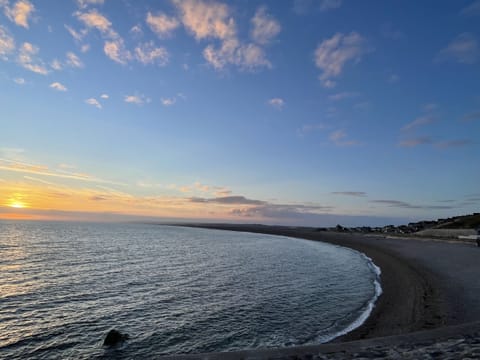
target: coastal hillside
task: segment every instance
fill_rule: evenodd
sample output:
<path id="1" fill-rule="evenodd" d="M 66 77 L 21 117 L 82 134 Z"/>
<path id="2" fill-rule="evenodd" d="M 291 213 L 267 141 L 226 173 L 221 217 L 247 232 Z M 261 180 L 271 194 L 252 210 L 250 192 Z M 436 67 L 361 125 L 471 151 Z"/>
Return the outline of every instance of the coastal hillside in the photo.
<path id="1" fill-rule="evenodd" d="M 382 233 L 397 234 L 411 234 L 415 233 L 421 235 L 434 235 L 430 232 L 434 231 L 448 233 L 448 230 L 463 230 L 456 234 L 451 234 L 448 236 L 455 235 L 472 235 L 477 233 L 480 228 L 480 212 L 471 214 L 426 221 L 412 222 L 406 225 L 402 225 L 396 226 L 392 225 L 388 225 L 381 227 L 358 227 L 350 228 L 339 225 L 329 230 L 340 232 Z M 327 230 L 324 227 L 317 230 Z"/>
<path id="2" fill-rule="evenodd" d="M 433 228 L 440 229 L 476 229 L 480 227 L 480 213 L 473 213 L 475 214 L 461 216 L 445 219 L 440 219 L 436 222 L 439 223 Z"/>

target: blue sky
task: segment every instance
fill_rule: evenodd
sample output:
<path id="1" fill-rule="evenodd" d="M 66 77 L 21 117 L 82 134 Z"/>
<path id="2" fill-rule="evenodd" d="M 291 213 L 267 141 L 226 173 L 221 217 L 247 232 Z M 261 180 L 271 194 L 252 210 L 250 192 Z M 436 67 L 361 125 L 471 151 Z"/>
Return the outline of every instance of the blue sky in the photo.
<path id="1" fill-rule="evenodd" d="M 100 212 L 110 219 L 136 217 L 190 219 L 311 225 L 400 223 L 408 220 L 437 218 L 478 211 L 480 206 L 480 65 L 480 1 L 365 1 L 329 0 L 267 1 L 139 1 L 85 0 L 54 2 L 0 0 L 0 214 L 7 218 L 97 219 Z"/>

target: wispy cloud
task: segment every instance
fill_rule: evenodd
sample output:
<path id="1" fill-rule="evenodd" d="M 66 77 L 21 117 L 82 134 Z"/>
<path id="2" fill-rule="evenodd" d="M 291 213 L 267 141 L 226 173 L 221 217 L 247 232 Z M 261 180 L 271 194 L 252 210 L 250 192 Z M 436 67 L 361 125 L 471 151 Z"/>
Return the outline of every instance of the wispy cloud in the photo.
<path id="1" fill-rule="evenodd" d="M 261 6 L 256 12 L 254 16 L 251 20 L 252 26 L 251 37 L 256 43 L 264 45 L 269 43 L 274 37 L 278 35 L 281 30 L 280 24 L 277 20 L 267 13 L 267 9 L 265 6 Z"/>
<path id="2" fill-rule="evenodd" d="M 101 183 L 119 184 L 119 183 L 103 179 L 87 174 L 57 169 L 51 169 L 45 165 L 41 165 L 33 164 L 15 160 L 0 158 L 0 170 L 32 174 L 40 175 L 50 177 L 54 177 L 88 182 Z"/>
<path id="3" fill-rule="evenodd" d="M 358 97 L 360 94 L 356 92 L 341 92 L 329 96 L 329 99 L 333 101 L 338 101 L 350 98 Z"/>
<path id="4" fill-rule="evenodd" d="M 162 105 L 167 106 L 171 106 L 175 104 L 176 103 L 176 99 L 175 97 L 167 98 L 163 98 L 162 96 L 161 101 Z"/>
<path id="5" fill-rule="evenodd" d="M 99 109 L 103 108 L 102 107 L 102 106 L 98 100 L 94 98 L 88 98 L 90 99 L 86 99 L 85 102 L 86 104 L 97 107 Z"/>
<path id="6" fill-rule="evenodd" d="M 68 90 L 66 86 L 58 82 L 54 82 L 49 85 L 50 89 L 51 88 L 58 91 L 65 92 Z"/>
<path id="7" fill-rule="evenodd" d="M 466 16 L 475 16 L 480 15 L 480 0 L 475 0 L 469 5 L 463 8 L 460 12 L 461 15 Z"/>
<path id="8" fill-rule="evenodd" d="M 154 15 L 150 12 L 147 13 L 146 22 L 147 24 L 153 32 L 157 34 L 161 38 L 166 38 L 171 36 L 173 31 L 180 26 L 180 22 L 174 17 L 171 17 L 163 13 L 159 13 Z"/>
<path id="9" fill-rule="evenodd" d="M 267 203 L 260 200 L 254 200 L 246 198 L 243 196 L 226 196 L 224 197 L 219 197 L 207 199 L 208 198 L 201 198 L 195 197 L 190 199 L 191 202 L 200 203 L 212 203 L 230 205 L 263 205 Z"/>
<path id="10" fill-rule="evenodd" d="M 323 11 L 328 11 L 330 10 L 339 8 L 342 4 L 343 1 L 341 0 L 321 0 L 320 5 L 320 11 L 325 12 Z"/>
<path id="11" fill-rule="evenodd" d="M 105 40 L 103 49 L 106 56 L 117 63 L 124 65 L 131 61 L 133 57 L 130 51 L 126 47 L 123 38 L 114 30 L 111 21 L 95 9 L 87 11 L 79 11 L 75 13 L 77 19 L 85 25 L 87 29 L 95 29 L 100 32 L 100 33 Z"/>
<path id="12" fill-rule="evenodd" d="M 477 41 L 473 35 L 469 33 L 463 33 L 458 36 L 445 48 L 440 51 L 434 60 L 438 62 L 450 60 L 465 64 L 472 64 L 476 63 L 480 56 L 480 49 L 478 45 Z"/>
<path id="13" fill-rule="evenodd" d="M 104 4 L 104 0 L 76 0 L 77 4 L 78 7 L 83 9 L 84 8 L 88 7 L 90 5 L 102 5 Z"/>
<path id="14" fill-rule="evenodd" d="M 109 99 L 109 95 L 104 93 L 105 94 L 101 94 L 100 97 L 100 98 L 105 99 Z"/>
<path id="15" fill-rule="evenodd" d="M 65 28 L 74 39 L 79 42 L 83 40 L 84 37 L 88 31 L 87 29 L 81 30 L 83 31 L 78 31 L 74 29 L 70 26 L 65 24 L 64 26 Z"/>
<path id="16" fill-rule="evenodd" d="M 323 41 L 318 45 L 315 51 L 315 64 L 323 72 L 319 77 L 325 87 L 333 87 L 335 84 L 332 79 L 340 75 L 346 63 L 350 61 L 359 62 L 362 56 L 372 50 L 368 47 L 366 39 L 356 32 L 352 32 L 346 35 L 341 33 L 336 34 L 330 38 Z"/>
<path id="17" fill-rule="evenodd" d="M 467 122 L 476 120 L 480 120 L 480 111 L 474 111 L 467 114 L 462 117 L 462 121 L 466 121 Z"/>
<path id="18" fill-rule="evenodd" d="M 411 122 L 405 125 L 402 129 L 402 131 L 409 131 L 418 127 L 432 123 L 435 121 L 435 117 L 432 115 L 426 115 L 417 118 Z"/>
<path id="19" fill-rule="evenodd" d="M 442 149 L 451 148 L 462 147 L 467 146 L 473 144 L 473 141 L 468 139 L 456 139 L 458 140 L 443 141 L 435 143 L 435 146 Z"/>
<path id="20" fill-rule="evenodd" d="M 338 192 L 332 192 L 332 194 L 337 195 L 353 196 L 356 197 L 365 197 L 367 194 L 365 192 L 353 191 L 342 191 Z"/>
<path id="21" fill-rule="evenodd" d="M 22 44 L 19 50 L 17 61 L 21 66 L 30 71 L 43 75 L 47 75 L 49 71 L 47 69 L 44 64 L 42 60 L 37 57 L 39 51 L 38 47 L 31 44 L 31 43 L 26 42 Z"/>
<path id="22" fill-rule="evenodd" d="M 416 205 L 408 203 L 403 201 L 395 200 L 385 200 L 381 199 L 383 200 L 372 200 L 369 202 L 385 205 L 391 207 L 403 208 L 408 209 L 415 209 L 438 210 L 443 210 L 454 209 L 455 207 L 456 206 L 430 205 Z"/>
<path id="23" fill-rule="evenodd" d="M 424 137 L 419 137 L 406 139 L 402 140 L 399 142 L 399 146 L 404 147 L 415 147 L 420 145 L 424 145 L 433 143 L 432 139 L 431 138 L 427 136 L 422 136 Z"/>
<path id="24" fill-rule="evenodd" d="M 130 52 L 126 48 L 123 39 L 119 38 L 109 41 L 105 41 L 104 46 L 104 52 L 107 57 L 116 62 L 120 64 L 124 65 L 131 60 L 132 56 Z"/>
<path id="25" fill-rule="evenodd" d="M 26 82 L 24 78 L 14 78 L 13 80 L 16 84 L 20 85 L 24 85 Z"/>
<path id="26" fill-rule="evenodd" d="M 33 4 L 27 0 L 20 0 L 15 3 L 13 7 L 5 6 L 4 12 L 8 19 L 15 23 L 16 25 L 21 26 L 28 29 L 29 27 L 29 20 L 31 16 L 35 10 L 35 8 Z"/>
<path id="27" fill-rule="evenodd" d="M 272 98 L 267 101 L 267 104 L 272 107 L 279 110 L 283 109 L 283 108 L 285 105 L 285 101 L 281 98 Z"/>
<path id="28" fill-rule="evenodd" d="M 50 64 L 51 68 L 57 71 L 58 71 L 62 70 L 63 66 L 61 62 L 57 59 L 54 59 Z"/>
<path id="29" fill-rule="evenodd" d="M 84 67 L 84 65 L 77 55 L 72 52 L 67 52 L 66 55 L 66 62 L 68 66 L 75 68 L 80 68 Z"/>
<path id="30" fill-rule="evenodd" d="M 141 94 L 137 94 L 135 95 L 125 95 L 124 98 L 124 102 L 138 105 L 142 105 L 151 101 L 151 99 Z"/>
<path id="31" fill-rule="evenodd" d="M 324 124 L 320 123 L 318 124 L 306 124 L 302 125 L 298 130 L 297 128 L 297 135 L 302 136 L 317 131 L 322 131 L 329 128 L 328 127 L 328 126 Z"/>
<path id="32" fill-rule="evenodd" d="M 0 59 L 7 60 L 8 60 L 8 55 L 9 55 L 14 52 L 15 48 L 15 42 L 13 36 L 11 36 L 7 29 L 1 25 L 0 26 Z"/>
<path id="33" fill-rule="evenodd" d="M 164 66 L 168 63 L 169 59 L 169 54 L 165 47 L 156 47 L 152 41 L 145 43 L 141 44 L 135 48 L 135 56 L 138 61 L 145 65 L 148 64 L 153 64 L 155 63 L 160 66 Z"/>
<path id="34" fill-rule="evenodd" d="M 338 146 L 351 146 L 358 145 L 361 144 L 357 141 L 352 140 L 348 140 L 348 136 L 346 132 L 343 130 L 339 130 L 332 132 L 329 136 L 329 140 Z"/>

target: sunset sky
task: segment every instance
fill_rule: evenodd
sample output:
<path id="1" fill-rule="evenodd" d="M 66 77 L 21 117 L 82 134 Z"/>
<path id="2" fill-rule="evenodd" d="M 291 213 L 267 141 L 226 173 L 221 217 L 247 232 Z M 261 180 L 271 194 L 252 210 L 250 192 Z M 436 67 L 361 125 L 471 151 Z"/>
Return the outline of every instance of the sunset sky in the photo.
<path id="1" fill-rule="evenodd" d="M 379 0 L 213 1 L 70 0 L 58 1 L 0 0 L 0 219 L 92 220 L 97 221 L 172 219 L 312 225 L 317 226 L 401 223 L 412 220 L 440 218 L 480 211 L 480 0 L 422 1 Z"/>

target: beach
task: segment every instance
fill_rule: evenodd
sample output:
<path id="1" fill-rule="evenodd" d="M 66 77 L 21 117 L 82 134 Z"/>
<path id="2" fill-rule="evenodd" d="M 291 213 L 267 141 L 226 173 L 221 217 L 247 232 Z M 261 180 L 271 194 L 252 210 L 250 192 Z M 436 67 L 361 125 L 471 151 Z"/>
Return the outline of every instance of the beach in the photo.
<path id="1" fill-rule="evenodd" d="M 333 358 L 337 351 L 351 351 L 349 356 L 355 359 L 362 349 L 379 349 L 404 348 L 405 352 L 418 350 L 420 345 L 435 352 L 440 356 L 442 351 L 451 352 L 452 343 L 458 349 L 458 344 L 465 345 L 467 353 L 476 349 L 475 341 L 468 343 L 469 339 L 478 339 L 480 324 L 480 303 L 478 299 L 480 292 L 480 266 L 478 262 L 480 251 L 473 243 L 441 241 L 433 239 L 411 237 L 407 238 L 377 236 L 361 234 L 350 234 L 322 231 L 311 228 L 253 225 L 213 224 L 196 224 L 191 226 L 223 230 L 251 232 L 293 237 L 325 242 L 354 249 L 367 255 L 381 270 L 381 283 L 383 292 L 369 317 L 360 327 L 328 344 L 286 349 L 229 353 L 229 358 L 290 358 L 295 355 L 299 358 L 314 358 L 326 352 Z M 207 357 L 200 355 L 187 355 L 188 358 L 225 358 L 225 354 L 215 357 L 211 354 Z M 393 357 L 384 350 L 384 357 Z"/>

